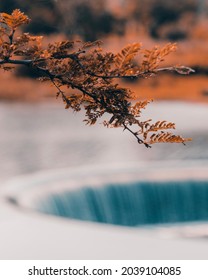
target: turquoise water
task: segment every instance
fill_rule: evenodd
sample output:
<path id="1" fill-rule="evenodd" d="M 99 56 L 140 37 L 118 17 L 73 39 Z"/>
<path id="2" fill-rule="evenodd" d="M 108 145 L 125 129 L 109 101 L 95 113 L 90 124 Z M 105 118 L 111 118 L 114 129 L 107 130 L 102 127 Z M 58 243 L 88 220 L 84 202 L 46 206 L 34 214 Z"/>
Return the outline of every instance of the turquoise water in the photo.
<path id="1" fill-rule="evenodd" d="M 49 195 L 46 199 L 39 201 L 37 207 L 39 211 L 50 214 L 65 217 L 82 220 L 119 225 L 128 226 L 151 225 L 165 223 L 176 223 L 194 221 L 203 221 L 208 220 L 208 182 L 204 181 L 176 181 L 174 182 L 138 182 L 126 184 L 109 184 L 99 188 L 93 188 L 86 186 L 76 191 L 64 192 Z"/>

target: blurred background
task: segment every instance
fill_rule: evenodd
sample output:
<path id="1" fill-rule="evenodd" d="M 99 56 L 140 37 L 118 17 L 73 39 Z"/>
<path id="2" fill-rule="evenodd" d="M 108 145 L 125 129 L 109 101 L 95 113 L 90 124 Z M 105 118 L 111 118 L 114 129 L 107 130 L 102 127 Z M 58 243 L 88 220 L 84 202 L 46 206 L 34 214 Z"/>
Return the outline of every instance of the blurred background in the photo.
<path id="1" fill-rule="evenodd" d="M 116 52 L 129 43 L 136 42 L 143 42 L 143 48 L 151 48 L 157 45 L 163 45 L 168 42 L 177 42 L 178 50 L 167 58 L 163 65 L 185 65 L 193 68 L 196 72 L 188 76 L 178 75 L 171 73 L 161 74 L 150 79 L 127 81 L 121 81 L 125 86 L 130 87 L 134 90 L 138 98 L 142 99 L 152 97 L 155 101 L 145 112 L 144 116 L 158 120 L 168 120 L 176 123 L 179 132 L 185 137 L 193 137 L 193 141 L 186 146 L 175 144 L 158 144 L 149 150 L 138 144 L 131 136 L 118 129 L 113 130 L 104 128 L 98 124 L 93 127 L 86 127 L 82 122 L 84 117 L 82 113 L 76 114 L 63 110 L 63 105 L 55 99 L 55 90 L 50 86 L 35 80 L 36 74 L 20 67 L 12 73 L 0 73 L 0 125 L 1 129 L 0 146 L 0 179 L 5 180 L 17 175 L 30 173 L 41 170 L 74 166 L 104 163 L 111 161 L 119 162 L 153 160 L 184 160 L 195 159 L 206 160 L 208 156 L 207 144 L 208 140 L 207 113 L 208 89 L 208 0 L 145 0 L 96 0 L 38 0 L 32 1 L 8 0 L 0 2 L 0 11 L 9 13 L 17 7 L 27 14 L 32 20 L 30 24 L 25 26 L 23 31 L 45 36 L 45 42 L 56 41 L 63 39 L 102 40 L 104 49 Z"/>
<path id="2" fill-rule="evenodd" d="M 77 177 L 89 167 L 93 176 L 97 169 L 104 170 L 105 178 L 109 178 L 106 170 L 135 163 L 142 168 L 147 167 L 148 173 L 150 165 L 158 167 L 158 176 L 167 174 L 160 167 L 172 162 L 184 167 L 199 166 L 190 175 L 200 175 L 207 165 L 208 155 L 208 107 L 208 0 L 79 0 L 35 0 L 31 1 L 13 0 L 2 0 L 0 4 L 0 11 L 10 13 L 18 7 L 33 20 L 21 31 L 44 35 L 46 43 L 67 38 L 73 40 L 80 39 L 86 41 L 99 39 L 103 41 L 103 49 L 118 52 L 129 43 L 142 42 L 144 48 L 152 48 L 156 45 L 163 45 L 169 42 L 177 42 L 178 50 L 167 57 L 162 66 L 183 65 L 195 68 L 195 73 L 187 76 L 170 73 L 162 73 L 150 79 L 128 80 L 121 81 L 122 85 L 131 88 L 139 99 L 153 98 L 154 100 L 144 112 L 143 119 L 164 120 L 176 123 L 177 134 L 194 139 L 185 146 L 181 144 L 155 144 L 150 150 L 138 144 L 130 134 L 119 129 L 108 129 L 99 124 L 89 127 L 83 123 L 84 112 L 76 113 L 64 109 L 64 104 L 55 98 L 56 90 L 52 86 L 38 82 L 35 73 L 21 67 L 16 68 L 13 73 L 1 72 L 0 79 L 0 182 L 2 190 L 7 188 L 7 182 L 14 178 L 13 182 L 15 186 L 40 184 L 39 190 L 45 190 L 40 183 L 42 178 L 44 188 L 47 181 L 43 177 L 24 176 L 41 171 L 51 184 L 54 179 L 54 172 L 49 170 L 66 168 L 73 172 L 73 168 L 79 171 Z M 160 241 L 156 238 L 153 244 L 146 234 L 121 231 L 119 227 L 110 232 L 109 227 L 95 227 L 71 221 L 67 224 L 62 220 L 53 220 L 47 216 L 34 214 L 4 205 L 5 201 L 1 200 L 0 207 L 1 229 L 0 247 L 1 247 L 0 257 L 13 259 L 18 258 L 27 259 L 72 258 L 79 259 L 104 257 L 109 258 L 138 258 L 138 253 L 146 259 L 151 258 L 202 258 L 202 253 L 207 260 L 207 247 L 208 226 L 195 229 L 199 232 L 190 237 L 206 236 L 194 245 L 183 241 L 179 243 Z M 204 215 L 202 220 L 207 220 L 207 188 L 203 187 L 204 192 L 196 186 L 197 192 L 190 187 L 191 196 L 186 199 L 183 195 L 172 205 L 181 211 L 181 216 L 186 215 L 185 204 L 196 200 L 197 208 L 190 207 L 193 215 L 200 213 Z M 83 201 L 75 208 L 84 212 Z M 127 205 L 121 201 L 125 218 Z M 192 232 L 189 227 L 184 237 L 189 237 Z M 165 231 L 162 238 L 167 238 L 171 233 Z M 160 207 L 169 200 L 162 199 Z M 23 175 L 19 184 L 17 177 Z M 112 200 L 114 206 L 117 207 L 116 200 Z M 112 211 L 107 210 L 111 218 Z M 129 196 L 123 193 L 124 199 Z M 62 186 L 57 182 L 57 188 Z M 90 210 L 93 204 L 89 202 Z M 204 205 L 203 212 L 200 205 Z M 98 210 L 95 214 L 100 215 Z M 19 194 L 24 194 L 24 190 Z"/>

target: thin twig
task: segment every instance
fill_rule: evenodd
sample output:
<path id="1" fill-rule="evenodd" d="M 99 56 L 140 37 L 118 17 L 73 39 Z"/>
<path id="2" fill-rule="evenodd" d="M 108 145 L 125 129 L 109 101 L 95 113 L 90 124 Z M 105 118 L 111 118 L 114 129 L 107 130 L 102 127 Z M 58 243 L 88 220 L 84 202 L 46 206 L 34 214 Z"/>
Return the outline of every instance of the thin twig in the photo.
<path id="1" fill-rule="evenodd" d="M 144 144 L 147 148 L 151 148 L 151 146 L 143 141 L 143 140 L 138 137 L 137 133 L 133 132 L 124 122 L 123 124 L 124 130 L 128 130 L 134 137 L 136 137 L 137 140 L 139 144 Z"/>

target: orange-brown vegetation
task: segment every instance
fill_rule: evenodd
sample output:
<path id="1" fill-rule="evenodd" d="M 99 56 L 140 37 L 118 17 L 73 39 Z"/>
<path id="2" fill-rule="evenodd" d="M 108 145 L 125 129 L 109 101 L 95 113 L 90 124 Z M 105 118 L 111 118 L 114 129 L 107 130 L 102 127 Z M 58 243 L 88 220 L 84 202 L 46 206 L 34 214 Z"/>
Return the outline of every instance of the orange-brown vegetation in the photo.
<path id="1" fill-rule="evenodd" d="M 103 121 L 104 126 L 109 127 L 120 127 L 130 132 L 136 139 L 139 144 L 143 144 L 149 148 L 151 144 L 164 142 L 173 143 L 183 143 L 190 140 L 174 134 L 168 131 L 175 129 L 175 124 L 165 121 L 158 121 L 154 123 L 151 119 L 144 121 L 140 120 L 142 112 L 151 101 L 147 99 L 132 104 L 132 99 L 136 98 L 134 92 L 128 88 L 120 86 L 117 81 L 121 79 L 137 79 L 148 78 L 154 76 L 160 72 L 173 72 L 181 74 L 188 74 L 194 71 L 189 67 L 179 65 L 168 67 L 159 67 L 165 57 L 176 50 L 176 44 L 169 43 L 161 47 L 156 46 L 150 49 L 143 49 L 141 43 L 135 43 L 129 44 L 117 53 L 107 52 L 102 49 L 100 41 L 88 42 L 64 40 L 49 44 L 45 47 L 43 43 L 43 36 L 33 36 L 28 33 L 16 34 L 16 29 L 25 24 L 29 24 L 30 20 L 24 13 L 17 9 L 10 14 L 6 13 L 0 13 L 0 68 L 4 71 L 12 71 L 14 67 L 18 65 L 27 67 L 36 71 L 41 81 L 53 85 L 56 90 L 56 97 L 61 99 L 65 105 L 65 109 L 71 109 L 77 112 L 81 110 L 85 110 L 85 122 L 90 125 L 95 124 L 103 115 L 107 116 L 107 120 Z"/>
<path id="2" fill-rule="evenodd" d="M 51 34 L 49 37 L 45 36 L 44 42 L 64 40 L 66 37 L 71 39 L 77 33 L 79 38 L 89 38 L 93 36 L 100 39 L 104 35 L 103 46 L 108 51 L 118 52 L 125 45 L 139 41 L 143 41 L 143 48 L 151 48 L 155 45 L 163 45 L 169 41 L 179 40 L 177 52 L 173 53 L 165 60 L 163 65 L 167 66 L 174 65 L 187 65 L 196 70 L 195 73 L 189 77 L 181 77 L 170 73 L 159 77 L 155 77 L 146 81 L 142 80 L 135 83 L 127 83 L 128 88 L 130 86 L 134 89 L 135 94 L 138 98 L 148 96 L 158 99 L 174 99 L 205 102 L 208 100 L 207 93 L 206 77 L 208 66 L 208 58 L 207 43 L 208 39 L 207 18 L 207 1 L 189 0 L 180 1 L 180 0 L 171 1 L 163 0 L 128 0 L 120 1 L 100 0 L 96 1 L 90 0 L 87 1 L 83 0 L 36 1 L 28 3 L 20 0 L 9 0 L 0 2 L 0 9 L 10 11 L 15 7 L 19 7 L 29 14 L 33 21 L 28 25 L 22 26 L 24 32 L 30 32 L 36 34 Z M 4 74 L 0 76 L 0 99 L 9 100 L 35 101 L 46 99 L 42 96 L 51 97 L 52 88 L 45 85 L 38 90 L 43 94 L 37 94 L 34 80 L 27 78 L 29 75 L 25 72 L 26 76 L 24 84 L 19 82 L 23 73 L 18 68 L 15 72 L 19 77 L 11 76 L 9 86 L 5 80 Z M 173 88 L 168 84 L 174 84 Z M 15 84 L 15 91 L 12 84 Z"/>
<path id="3" fill-rule="evenodd" d="M 208 55 L 205 31 L 202 32 L 205 39 L 199 38 L 190 39 L 179 43 L 177 51 L 172 53 L 163 63 L 164 66 L 177 65 L 187 65 L 196 70 L 195 73 L 190 76 L 180 76 L 172 75 L 172 73 L 165 74 L 161 74 L 150 79 L 146 80 L 141 80 L 134 83 L 122 81 L 122 83 L 133 89 L 138 98 L 150 97 L 155 99 L 176 100 L 181 100 L 201 102 L 208 102 L 208 87 L 207 83 L 208 61 Z M 52 90 L 50 86 L 38 84 L 33 78 L 17 76 L 10 73 L 0 76 L 0 81 L 1 85 L 0 90 L 0 99 L 6 101 L 25 101 L 29 102 L 38 101 L 43 101 L 50 97 L 51 102 L 55 100 L 52 98 Z M 106 50 L 118 51 L 120 47 L 135 41 L 135 33 L 130 36 L 124 37 L 122 40 L 117 37 L 113 37 L 111 36 L 104 41 L 104 46 Z M 148 47 L 162 44 L 162 42 L 153 40 L 149 38 L 144 37 L 143 44 L 144 47 Z M 44 41 L 46 43 L 54 41 L 62 40 L 66 37 L 63 34 L 58 36 L 50 36 L 47 40 L 47 36 Z"/>

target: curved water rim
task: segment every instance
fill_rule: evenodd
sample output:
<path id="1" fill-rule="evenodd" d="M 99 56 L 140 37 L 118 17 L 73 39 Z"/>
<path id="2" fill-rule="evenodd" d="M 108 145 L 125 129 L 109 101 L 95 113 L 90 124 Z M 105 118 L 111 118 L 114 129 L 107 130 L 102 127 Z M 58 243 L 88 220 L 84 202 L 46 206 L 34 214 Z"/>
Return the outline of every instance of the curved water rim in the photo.
<path id="1" fill-rule="evenodd" d="M 168 182 L 177 182 L 184 183 L 188 181 L 201 182 L 208 182 L 208 161 L 184 161 L 182 162 L 174 161 L 172 162 L 156 162 L 142 165 L 137 163 L 121 164 L 117 164 L 105 166 L 91 166 L 67 169 L 56 170 L 38 173 L 28 176 L 21 177 L 10 182 L 3 188 L 3 196 L 7 198 L 7 200 L 23 208 L 54 215 L 58 215 L 61 213 L 54 212 L 49 209 L 45 210 L 41 209 L 41 204 L 45 203 L 50 197 L 63 196 L 72 194 L 83 190 L 86 186 L 92 190 L 100 190 L 104 188 L 109 184 L 114 185 L 123 186 L 137 182 L 149 183 L 153 181 L 156 185 Z M 83 196 L 82 200 L 76 199 L 76 207 L 82 209 Z M 91 217 L 86 218 L 78 217 L 79 220 L 97 221 Z M 70 216 L 66 218 L 73 218 L 77 219 L 77 216 Z M 117 224 L 114 222 L 103 221 L 106 223 Z M 166 211 L 164 208 L 162 211 Z M 128 223 L 123 225 L 129 225 Z"/>
<path id="2" fill-rule="evenodd" d="M 1 247 L 0 254 L 0 258 L 15 259 L 138 259 L 173 259 L 203 259 L 207 260 L 208 245 L 206 237 L 208 236 L 208 223 L 188 223 L 182 227 L 180 226 L 162 227 L 156 226 L 147 228 L 143 227 L 137 228 L 123 227 L 86 222 L 81 222 L 77 220 L 67 219 L 63 219 L 53 216 L 45 215 L 37 211 L 34 206 L 38 199 L 43 197 L 49 193 L 69 189 L 73 190 L 83 187 L 83 181 L 94 182 L 94 186 L 98 189 L 100 184 L 98 178 L 102 178 L 104 182 L 109 178 L 116 178 L 120 180 L 127 180 L 130 178 L 145 178 L 149 180 L 151 174 L 156 179 L 162 179 L 173 178 L 173 174 L 177 173 L 177 177 L 184 180 L 188 177 L 203 180 L 207 179 L 208 175 L 208 162 L 187 162 L 171 162 L 165 163 L 159 162 L 146 165 L 131 164 L 94 167 L 84 167 L 80 168 L 48 171 L 20 177 L 9 182 L 5 186 L 0 188 L 1 208 L 0 215 L 2 223 L 0 243 Z M 21 211 L 8 202 L 8 200 L 17 204 Z M 180 170 L 180 175 L 177 171 Z"/>

